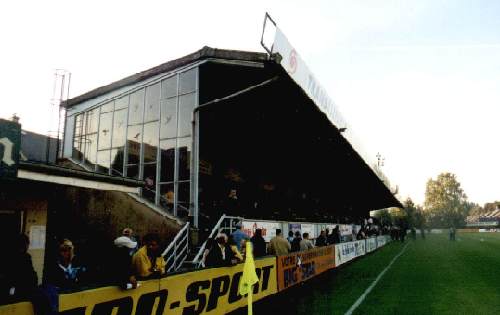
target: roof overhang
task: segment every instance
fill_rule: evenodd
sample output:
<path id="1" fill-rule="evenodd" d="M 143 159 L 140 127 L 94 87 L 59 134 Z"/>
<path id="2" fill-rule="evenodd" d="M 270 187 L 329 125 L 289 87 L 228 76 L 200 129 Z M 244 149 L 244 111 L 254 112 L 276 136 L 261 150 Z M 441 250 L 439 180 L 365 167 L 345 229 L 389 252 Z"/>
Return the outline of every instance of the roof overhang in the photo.
<path id="1" fill-rule="evenodd" d="M 349 181 L 351 183 L 338 182 L 337 185 L 346 185 L 353 192 L 359 188 L 359 195 L 353 194 L 357 200 L 352 201 L 353 209 L 361 205 L 364 211 L 389 207 L 403 207 L 401 203 L 381 180 L 373 170 L 358 153 L 347 139 L 343 136 L 341 131 L 334 125 L 324 112 L 320 110 L 314 102 L 294 80 L 284 71 L 278 70 L 276 76 L 261 83 L 247 88 L 222 98 L 213 100 L 200 105 L 197 110 L 203 110 L 212 107 L 223 106 L 228 103 L 237 104 L 242 104 L 246 102 L 245 99 L 252 99 L 254 104 L 261 103 L 259 100 L 273 102 L 278 106 L 280 97 L 286 95 L 294 95 L 290 97 L 295 101 L 306 105 L 312 111 L 316 112 L 315 119 L 321 119 L 326 126 L 328 121 L 330 132 L 338 144 L 336 146 L 339 150 L 336 154 L 342 156 L 339 160 L 345 161 L 343 165 L 330 165 L 330 172 L 343 172 L 343 178 L 339 179 L 332 176 L 331 180 Z M 307 124 L 314 124 L 317 122 L 312 121 Z M 356 179 L 347 178 L 351 176 Z M 281 102 L 286 103 L 286 99 Z M 286 110 L 286 106 L 281 108 Z"/>
<path id="2" fill-rule="evenodd" d="M 138 194 L 140 188 L 144 185 L 143 181 L 138 181 L 119 177 L 109 176 L 82 171 L 64 168 L 50 165 L 26 163 L 21 163 L 19 166 L 18 174 L 17 178 L 27 180 L 62 185 L 108 191 L 115 191 Z"/>

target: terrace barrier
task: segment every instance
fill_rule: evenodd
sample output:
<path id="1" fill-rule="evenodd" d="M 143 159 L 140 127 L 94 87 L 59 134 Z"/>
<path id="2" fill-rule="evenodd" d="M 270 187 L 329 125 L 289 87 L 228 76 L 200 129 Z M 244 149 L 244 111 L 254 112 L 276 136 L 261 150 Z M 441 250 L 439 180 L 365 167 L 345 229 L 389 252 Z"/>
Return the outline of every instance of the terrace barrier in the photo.
<path id="1" fill-rule="evenodd" d="M 246 300 L 238 292 L 239 282 L 242 276 L 243 264 L 239 264 L 231 267 L 211 268 L 171 275 L 160 279 L 143 281 L 138 289 L 123 290 L 118 287 L 106 287 L 59 295 L 59 308 L 60 314 L 69 315 L 109 315 L 114 314 L 127 315 L 150 314 L 225 314 L 246 305 Z M 257 273 L 259 281 L 254 288 L 254 301 L 258 300 L 277 293 L 283 291 L 296 284 L 310 279 L 324 272 L 354 259 L 374 250 L 374 243 L 377 249 L 385 245 L 391 239 L 387 236 L 380 237 L 316 248 L 310 250 L 277 257 L 271 256 L 255 260 Z M 12 304 L 0 306 L 0 315 L 10 315 L 19 314 L 34 315 L 31 302 L 20 302 Z"/>

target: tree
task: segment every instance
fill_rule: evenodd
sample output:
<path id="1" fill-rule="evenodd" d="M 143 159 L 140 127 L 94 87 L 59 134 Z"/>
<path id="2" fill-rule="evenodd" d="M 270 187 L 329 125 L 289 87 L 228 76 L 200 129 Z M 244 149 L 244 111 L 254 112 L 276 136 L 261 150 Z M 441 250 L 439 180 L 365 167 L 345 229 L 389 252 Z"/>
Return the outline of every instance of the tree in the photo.
<path id="1" fill-rule="evenodd" d="M 415 223 L 416 215 L 418 210 L 412 199 L 409 196 L 403 203 L 405 214 L 406 212 L 406 220 L 409 228 L 414 227 L 415 227 Z"/>
<path id="2" fill-rule="evenodd" d="M 429 224 L 434 227 L 447 227 L 452 226 L 457 227 L 465 225 L 465 219 L 473 205 L 467 201 L 467 197 L 457 179 L 455 174 L 449 173 L 442 173 L 438 175 L 436 180 L 429 179 L 426 186 L 425 199 L 424 206 Z"/>
<path id="3" fill-rule="evenodd" d="M 391 215 L 387 209 L 384 209 L 377 212 L 376 216 L 382 226 L 391 226 L 393 221 Z"/>

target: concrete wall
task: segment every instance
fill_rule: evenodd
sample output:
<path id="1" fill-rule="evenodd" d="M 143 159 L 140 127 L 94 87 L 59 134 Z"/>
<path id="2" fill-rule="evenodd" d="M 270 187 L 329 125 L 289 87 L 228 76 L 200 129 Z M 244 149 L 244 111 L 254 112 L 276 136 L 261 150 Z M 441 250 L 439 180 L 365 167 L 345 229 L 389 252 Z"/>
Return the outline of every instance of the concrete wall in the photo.
<path id="1" fill-rule="evenodd" d="M 58 254 L 58 242 L 63 238 L 70 238 L 76 246 L 76 252 L 89 266 L 93 267 L 95 276 L 104 271 L 101 266 L 111 262 L 113 258 L 109 256 L 113 245 L 113 240 L 120 235 L 123 228 L 130 227 L 134 230 L 139 239 L 149 232 L 156 232 L 160 234 L 163 245 L 167 245 L 176 234 L 181 227 L 177 221 L 162 215 L 134 199 L 126 193 L 111 191 L 103 191 L 23 180 L 7 181 L 0 180 L 0 210 L 19 213 L 21 231 L 30 237 L 31 244 L 29 249 L 40 283 L 43 278 L 45 268 L 50 264 L 54 264 Z M 16 230 L 13 235 L 20 232 Z"/>

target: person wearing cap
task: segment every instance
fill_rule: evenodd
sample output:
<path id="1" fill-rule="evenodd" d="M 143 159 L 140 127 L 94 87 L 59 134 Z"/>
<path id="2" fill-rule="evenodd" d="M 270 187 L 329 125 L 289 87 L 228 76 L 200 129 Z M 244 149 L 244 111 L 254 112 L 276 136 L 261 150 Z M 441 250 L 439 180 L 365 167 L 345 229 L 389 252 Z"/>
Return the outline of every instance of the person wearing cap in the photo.
<path id="1" fill-rule="evenodd" d="M 120 236 L 113 241 L 115 246 L 114 250 L 113 257 L 114 262 L 110 269 L 113 284 L 116 284 L 124 289 L 137 287 L 137 281 L 133 273 L 132 262 L 131 250 L 135 249 L 138 243 L 133 241 L 126 236 Z"/>
<path id="2" fill-rule="evenodd" d="M 122 236 L 129 238 L 131 241 L 136 243 L 136 245 L 134 248 L 130 248 L 129 250 L 131 257 L 138 249 L 137 245 L 138 245 L 136 238 L 133 235 L 133 231 L 131 228 L 127 227 L 122 230 Z"/>
<path id="3" fill-rule="evenodd" d="M 242 248 L 242 244 L 243 240 L 247 241 L 250 239 L 248 235 L 244 232 L 243 231 L 241 222 L 237 222 L 235 226 L 237 230 L 231 234 L 231 236 L 239 252 Z"/>
<path id="4" fill-rule="evenodd" d="M 160 252 L 160 239 L 158 234 L 154 233 L 149 233 L 144 238 L 145 245 L 138 250 L 132 257 L 132 262 L 134 273 L 137 277 L 145 278 L 152 277 L 158 277 L 165 273 L 165 268 L 166 264 Z"/>

